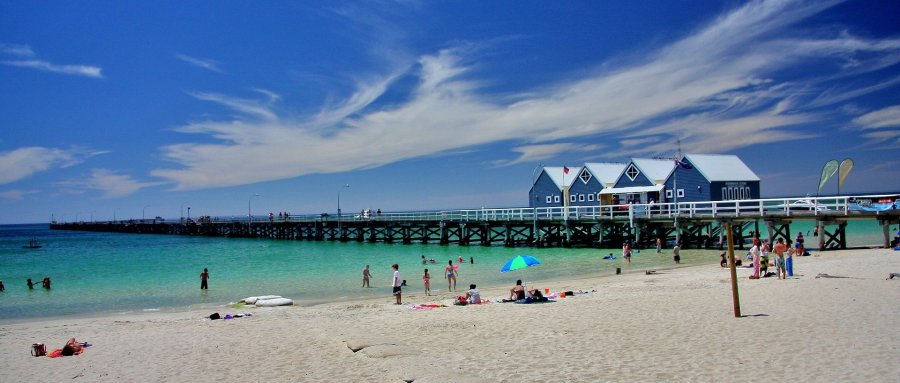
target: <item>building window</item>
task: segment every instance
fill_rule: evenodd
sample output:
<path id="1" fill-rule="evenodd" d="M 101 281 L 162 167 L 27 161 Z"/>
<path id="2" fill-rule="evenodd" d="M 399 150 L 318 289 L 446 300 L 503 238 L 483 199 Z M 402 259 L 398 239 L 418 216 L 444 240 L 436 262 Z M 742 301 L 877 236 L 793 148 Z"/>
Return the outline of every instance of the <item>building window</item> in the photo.
<path id="1" fill-rule="evenodd" d="M 594 201 L 594 194 L 592 193 L 587 195 L 587 200 L 590 201 Z"/>
<path id="2" fill-rule="evenodd" d="M 685 190 L 683 189 L 678 189 L 677 191 L 677 195 L 679 198 L 683 198 L 685 195 Z"/>
<path id="3" fill-rule="evenodd" d="M 584 169 L 579 176 L 583 183 L 587 184 L 590 179 L 591 179 L 591 176 L 590 171 L 589 173 L 587 169 Z"/>
<path id="4" fill-rule="evenodd" d="M 722 190 L 721 199 L 723 200 L 727 200 L 727 192 L 726 188 L 723 187 Z"/>
<path id="5" fill-rule="evenodd" d="M 560 196 L 556 195 L 555 197 L 554 195 L 554 201 L 555 203 L 559 203 L 560 201 Z"/>
<path id="6" fill-rule="evenodd" d="M 672 199 L 673 197 L 673 191 L 671 190 L 666 190 L 666 191 L 665 195 L 666 199 Z"/>
<path id="7" fill-rule="evenodd" d="M 631 181 L 634 181 L 636 177 L 640 174 L 639 170 L 632 164 L 631 164 L 626 171 L 626 175 L 628 176 Z"/>
<path id="8" fill-rule="evenodd" d="M 751 194 L 750 189 L 751 188 L 747 187 L 746 186 L 745 191 L 747 199 L 751 199 L 752 198 Z"/>
<path id="9" fill-rule="evenodd" d="M 570 195 L 570 202 L 576 202 L 576 196 L 577 195 L 574 194 Z"/>
<path id="10" fill-rule="evenodd" d="M 578 198 L 579 198 L 579 202 L 584 202 L 585 200 L 585 196 L 583 195 L 579 195 Z"/>
<path id="11" fill-rule="evenodd" d="M 547 196 L 546 199 L 546 203 L 552 203 L 552 196 Z"/>

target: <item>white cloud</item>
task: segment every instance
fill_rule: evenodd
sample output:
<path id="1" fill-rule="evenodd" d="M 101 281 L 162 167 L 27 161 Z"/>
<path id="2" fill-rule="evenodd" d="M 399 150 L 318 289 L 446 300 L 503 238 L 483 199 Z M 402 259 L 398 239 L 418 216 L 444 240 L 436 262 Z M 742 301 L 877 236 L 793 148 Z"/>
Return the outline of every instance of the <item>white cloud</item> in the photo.
<path id="1" fill-rule="evenodd" d="M 180 54 L 175 54 L 175 58 L 176 57 L 184 61 L 199 67 L 210 70 L 220 73 L 226 73 L 221 69 L 219 68 L 219 64 L 217 61 L 206 59 L 199 59 L 184 55 Z"/>
<path id="2" fill-rule="evenodd" d="M 864 129 L 870 129 L 892 127 L 900 127 L 900 106 L 892 106 L 876 111 L 874 111 L 853 119 L 853 123 Z"/>
<path id="3" fill-rule="evenodd" d="M 551 144 L 580 137 L 592 137 L 592 142 L 618 141 L 633 154 L 635 148 L 649 155 L 671 153 L 673 137 L 683 137 L 686 149 L 706 152 L 727 151 L 754 144 L 801 138 L 789 127 L 823 119 L 823 114 L 806 106 L 823 83 L 840 77 L 874 71 L 895 60 L 900 52 L 898 40 L 866 40 L 843 34 L 823 39 L 792 36 L 790 26 L 836 3 L 775 0 L 752 2 L 725 15 L 692 34 L 634 62 L 590 76 L 519 94 L 496 96 L 481 92 L 482 81 L 467 79 L 471 50 L 450 48 L 420 58 L 416 64 L 375 80 L 360 82 L 359 89 L 347 101 L 300 122 L 278 117 L 267 104 L 212 94 L 194 94 L 198 98 L 218 102 L 260 120 L 206 121 L 183 126 L 178 131 L 212 136 L 221 142 L 203 144 L 185 143 L 162 148 L 164 156 L 182 167 L 154 170 L 151 174 L 177 182 L 176 189 L 193 189 L 254 183 L 316 173 L 329 173 L 369 168 L 406 159 L 449 152 L 502 141 L 528 144 L 512 150 L 523 154 L 515 163 L 544 158 L 568 144 Z M 404 102 L 371 110 L 370 106 L 404 73 L 419 76 L 419 83 Z M 776 80 L 777 72 L 830 60 L 854 65 L 837 65 L 831 74 L 790 83 Z"/>
<path id="4" fill-rule="evenodd" d="M 493 162 L 497 166 L 508 166 L 520 163 L 534 162 L 552 158 L 561 153 L 572 152 L 583 152 L 599 150 L 603 146 L 597 145 L 589 145 L 569 143 L 554 143 L 556 144 L 529 145 L 512 148 L 511 151 L 521 153 L 519 157 L 511 161 L 502 160 Z"/>
<path id="5" fill-rule="evenodd" d="M 34 194 L 40 193 L 40 190 L 22 190 L 14 189 L 11 190 L 0 192 L 0 198 L 11 200 L 20 200 L 24 199 L 24 196 Z"/>
<path id="6" fill-rule="evenodd" d="M 68 186 L 77 189 L 83 189 L 98 190 L 103 192 L 102 198 L 110 199 L 128 196 L 143 188 L 165 184 L 162 182 L 140 182 L 127 175 L 119 175 L 112 171 L 104 169 L 92 169 L 91 177 L 83 181 L 67 181 L 56 183 L 57 185 Z"/>
<path id="7" fill-rule="evenodd" d="M 30 46 L 26 45 L 12 44 L 0 43 L 0 52 L 13 55 L 26 57 L 30 57 L 35 55 Z"/>
<path id="8" fill-rule="evenodd" d="M 61 65 L 53 64 L 49 62 L 40 60 L 15 60 L 13 61 L 3 61 L 4 64 L 14 66 L 31 68 L 46 71 L 57 73 L 75 75 L 79 75 L 97 78 L 103 78 L 101 72 L 101 68 L 92 66 L 76 65 Z"/>
<path id="9" fill-rule="evenodd" d="M 106 152 L 94 151 L 87 151 L 78 148 L 68 149 L 69 150 L 38 147 L 26 147 L 0 153 L 0 185 L 11 183 L 30 176 L 35 173 L 55 168 L 63 168 L 72 166 L 82 162 L 86 159 Z"/>

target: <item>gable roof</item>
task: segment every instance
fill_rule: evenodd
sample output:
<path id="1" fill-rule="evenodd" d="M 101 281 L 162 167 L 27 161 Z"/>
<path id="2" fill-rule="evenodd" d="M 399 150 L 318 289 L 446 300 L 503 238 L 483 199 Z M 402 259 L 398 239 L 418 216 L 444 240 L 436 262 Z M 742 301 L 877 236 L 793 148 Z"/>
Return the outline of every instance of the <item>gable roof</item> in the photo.
<path id="1" fill-rule="evenodd" d="M 577 178 L 583 168 L 584 167 L 569 167 L 569 174 L 564 174 L 563 167 L 544 167 L 543 170 L 560 189 L 561 191 L 565 187 L 571 186 L 572 184 Z M 562 184 L 564 180 L 566 184 Z"/>
<path id="2" fill-rule="evenodd" d="M 632 162 L 641 172 L 648 179 L 655 184 L 660 184 L 665 182 L 674 170 L 675 165 L 673 160 L 669 159 L 639 158 L 632 158 Z"/>
<path id="3" fill-rule="evenodd" d="M 719 181 L 759 181 L 760 179 L 741 159 L 734 155 L 694 154 L 686 154 L 685 156 L 696 169 L 710 182 Z"/>
<path id="4" fill-rule="evenodd" d="M 626 163 L 621 163 L 606 162 L 602 163 L 586 163 L 585 166 L 596 179 L 605 187 L 611 187 L 621 176 L 628 164 Z"/>

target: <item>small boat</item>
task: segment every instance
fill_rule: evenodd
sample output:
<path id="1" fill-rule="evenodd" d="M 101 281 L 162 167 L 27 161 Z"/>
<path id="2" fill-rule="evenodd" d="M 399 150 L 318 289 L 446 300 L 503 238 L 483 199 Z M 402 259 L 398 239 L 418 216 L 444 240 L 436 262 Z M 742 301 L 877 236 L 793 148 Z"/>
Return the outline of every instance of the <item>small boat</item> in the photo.
<path id="1" fill-rule="evenodd" d="M 36 239 L 31 239 L 29 245 L 23 246 L 22 247 L 22 248 L 29 249 L 33 249 L 42 248 L 42 244 L 41 246 Z"/>

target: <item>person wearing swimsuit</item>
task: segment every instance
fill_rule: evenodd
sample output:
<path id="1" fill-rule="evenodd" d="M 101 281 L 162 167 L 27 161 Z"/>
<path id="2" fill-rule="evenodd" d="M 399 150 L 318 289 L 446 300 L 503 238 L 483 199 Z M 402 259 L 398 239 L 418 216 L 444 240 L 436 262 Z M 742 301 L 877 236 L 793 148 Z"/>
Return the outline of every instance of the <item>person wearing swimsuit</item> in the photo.
<path id="1" fill-rule="evenodd" d="M 370 283 L 369 285 L 371 275 L 370 273 L 369 264 L 368 266 L 367 264 L 362 273 L 363 275 L 363 288 L 368 287 L 370 287 Z"/>
<path id="2" fill-rule="evenodd" d="M 521 300 L 525 299 L 526 296 L 524 287 L 521 280 L 517 280 L 516 282 L 516 286 L 509 291 L 511 291 L 510 298 L 510 299 Z"/>
<path id="3" fill-rule="evenodd" d="M 430 296 L 430 275 L 428 271 L 428 269 L 424 269 L 424 274 L 423 279 L 425 288 L 425 292 L 426 296 Z"/>
<path id="4" fill-rule="evenodd" d="M 448 291 L 453 291 L 455 291 L 456 287 L 456 277 L 459 273 L 454 268 L 452 264 L 452 260 L 448 261 L 448 265 L 445 269 L 445 277 L 448 281 Z M 452 290 L 451 289 L 451 280 L 452 282 Z"/>
<path id="5" fill-rule="evenodd" d="M 203 272 L 200 274 L 201 286 L 201 290 L 208 290 L 208 280 L 210 277 L 210 275 L 207 268 L 205 268 Z"/>

